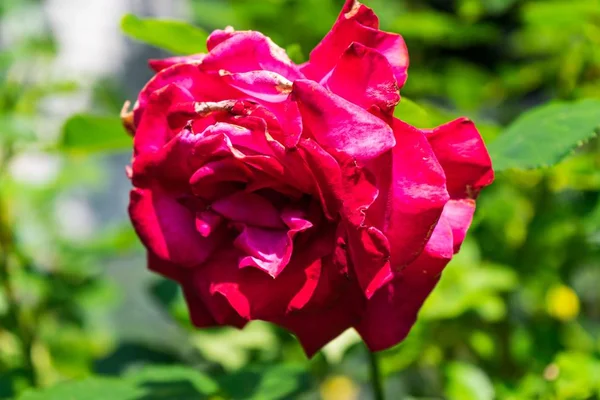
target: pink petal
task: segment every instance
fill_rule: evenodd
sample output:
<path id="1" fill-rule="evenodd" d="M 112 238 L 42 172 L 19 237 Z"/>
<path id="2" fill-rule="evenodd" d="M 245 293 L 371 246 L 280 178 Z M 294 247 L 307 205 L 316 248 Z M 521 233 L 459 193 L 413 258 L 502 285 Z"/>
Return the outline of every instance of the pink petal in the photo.
<path id="1" fill-rule="evenodd" d="M 471 224 L 475 210 L 475 201 L 471 199 L 461 199 L 457 200 L 449 200 L 444 209 L 441 218 L 445 220 L 448 223 L 452 230 L 454 243 L 454 253 L 458 252 L 466 236 L 466 234 Z"/>
<path id="2" fill-rule="evenodd" d="M 178 203 L 176 199 L 157 185 L 150 189 L 135 189 L 131 191 L 129 213 L 135 229 L 138 235 L 146 247 L 158 258 L 188 268 L 199 266 L 209 258 L 220 241 L 220 235 L 213 235 L 209 238 L 204 238 L 196 231 L 195 222 L 195 215 L 185 207 Z"/>
<path id="3" fill-rule="evenodd" d="M 289 58 L 284 50 L 271 41 L 271 39 L 258 32 L 252 31 L 216 31 L 209 38 L 209 54 L 203 59 L 202 70 L 217 72 L 223 70 L 233 73 L 256 71 L 264 70 L 274 72 L 289 80 L 293 80 L 303 77 L 299 70 Z M 214 39 L 215 34 L 218 39 Z"/>
<path id="4" fill-rule="evenodd" d="M 222 70 L 220 73 L 224 81 L 242 92 L 247 94 L 257 99 L 270 103 L 280 103 L 286 100 L 292 88 L 292 83 L 282 76 L 274 72 L 265 70 L 236 73 L 232 73 Z"/>
<path id="5" fill-rule="evenodd" d="M 247 182 L 252 173 L 242 162 L 232 157 L 206 163 L 194 173 L 190 179 L 190 185 L 192 186 L 192 190 L 196 189 L 201 190 L 205 187 L 222 181 L 231 182 Z"/>
<path id="6" fill-rule="evenodd" d="M 300 253 L 296 253 L 286 269 L 278 276 L 274 278 L 254 268 L 239 268 L 237 264 L 242 252 L 235 250 L 223 250 L 200 269 L 194 281 L 195 289 L 203 293 L 209 293 L 211 297 L 222 296 L 241 317 L 247 320 L 255 319 L 272 320 L 284 315 L 292 308 L 305 304 L 310 300 L 315 290 L 322 268 L 320 258 L 323 254 L 331 251 L 330 241 L 324 240 L 325 236 L 320 236 L 317 241 L 312 243 Z"/>
<path id="7" fill-rule="evenodd" d="M 240 192 L 218 200 L 212 203 L 211 208 L 213 211 L 221 215 L 230 221 L 263 228 L 280 229 L 284 228 L 285 226 L 280 216 L 280 212 L 265 198 L 254 193 Z"/>
<path id="8" fill-rule="evenodd" d="M 200 328 L 204 328 L 218 326 L 216 321 L 200 295 L 196 290 L 193 285 L 187 280 L 181 283 L 184 296 L 189 311 L 190 319 L 193 325 Z"/>
<path id="9" fill-rule="evenodd" d="M 134 123 L 137 127 L 145 110 L 151 95 L 158 90 L 163 88 L 171 84 L 175 84 L 190 93 L 195 101 L 216 101 L 224 99 L 232 99 L 239 98 L 240 93 L 224 83 L 219 75 L 215 73 L 212 74 L 201 71 L 198 65 L 189 64 L 177 64 L 162 70 L 153 77 L 140 92 L 134 111 Z"/>
<path id="10" fill-rule="evenodd" d="M 348 237 L 349 253 L 352 260 L 353 268 L 356 278 L 364 294 L 367 299 L 371 298 L 376 292 L 393 278 L 390 261 L 390 243 L 383 233 L 374 227 L 358 227 L 360 228 L 348 227 Z"/>
<path id="11" fill-rule="evenodd" d="M 174 281 L 181 282 L 187 276 L 186 272 L 186 268 L 184 268 L 167 260 L 161 259 L 150 250 L 148 248 L 147 255 L 147 266 L 150 271 L 157 273 L 165 277 Z"/>
<path id="12" fill-rule="evenodd" d="M 304 140 L 299 143 L 298 151 L 314 180 L 316 193 L 312 194 L 321 201 L 325 216 L 330 219 L 334 219 L 340 213 L 355 226 L 361 225 L 364 219 L 364 213 L 375 200 L 378 194 L 377 189 L 368 175 L 366 170 L 356 165 L 351 157 L 338 154 L 338 161 L 312 140 Z"/>
<path id="13" fill-rule="evenodd" d="M 307 356 L 311 357 L 325 345 L 349 328 L 355 325 L 359 322 L 364 306 L 364 300 L 358 288 L 345 288 L 348 289 L 337 293 L 338 298 L 324 306 L 306 311 L 302 310 L 268 320 L 279 325 L 292 332 L 300 342 Z"/>
<path id="14" fill-rule="evenodd" d="M 196 230 L 204 237 L 208 237 L 220 226 L 224 219 L 221 216 L 210 211 L 202 211 L 197 213 L 195 222 L 196 226 Z"/>
<path id="15" fill-rule="evenodd" d="M 233 244 L 248 255 L 240 260 L 239 267 L 252 266 L 257 267 L 275 278 L 288 266 L 293 254 L 293 240 L 297 233 L 310 229 L 313 225 L 311 222 L 305 219 L 303 213 L 297 211 L 292 209 L 287 209 L 281 214 L 281 218 L 290 229 L 286 231 L 278 230 L 269 230 L 247 226 L 243 227 L 242 233 L 237 238 Z"/>
<path id="16" fill-rule="evenodd" d="M 133 173 L 132 178 L 134 186 L 141 187 L 147 186 L 149 181 L 156 180 L 160 181 L 163 186 L 183 190 L 189 189 L 189 181 L 195 171 L 213 158 L 223 157 L 231 154 L 223 135 L 209 135 L 195 134 L 185 129 L 157 151 L 141 153 L 134 158 L 132 164 Z"/>
<path id="17" fill-rule="evenodd" d="M 372 106 L 376 106 L 386 113 L 391 113 L 400 100 L 399 89 L 391 66 L 386 58 L 377 51 L 358 43 L 352 43 L 339 60 L 337 64 L 324 81 L 324 85 L 334 93 L 367 110 Z"/>
<path id="18" fill-rule="evenodd" d="M 175 84 L 170 84 L 154 92 L 148 97 L 145 111 L 141 116 L 134 139 L 134 154 L 141 154 L 149 152 L 156 152 L 161 148 L 172 138 L 173 132 L 169 126 L 167 118 L 168 112 L 172 104 L 188 102 L 193 100 L 191 93 L 184 88 Z"/>
<path id="19" fill-rule="evenodd" d="M 369 223 L 379 228 L 388 239 L 391 252 L 391 263 L 393 271 L 398 271 L 417 257 L 422 250 L 449 197 L 446 190 L 444 173 L 423 133 L 416 129 L 394 118 L 393 127 L 398 143 L 391 153 L 372 166 L 374 175 L 378 177 L 379 197 L 367 213 Z"/>
<path id="20" fill-rule="evenodd" d="M 418 312 L 426 298 L 437 283 L 441 272 L 453 255 L 453 243 L 452 232 L 449 225 L 442 219 L 434 230 L 423 252 L 414 262 L 409 265 L 389 284 L 377 292 L 367 303 L 366 313 L 360 322 L 355 327 L 371 351 L 380 351 L 396 345 L 404 339 L 416 320 Z"/>
<path id="21" fill-rule="evenodd" d="M 484 143 L 473 122 L 465 118 L 460 118 L 427 132 L 427 137 L 436 155 L 446 174 L 448 190 L 452 199 L 469 198 L 475 199 L 482 188 L 492 183 L 494 176 L 490 158 Z"/>
<path id="22" fill-rule="evenodd" d="M 332 70 L 340 57 L 354 41 L 377 51 L 386 57 L 392 67 L 399 87 L 403 86 L 406 80 L 408 64 L 408 54 L 406 45 L 400 35 L 379 31 L 377 18 L 371 10 L 357 2 L 349 0 L 330 31 L 311 53 L 309 62 L 302 67 L 302 72 L 309 78 L 319 81 Z"/>
<path id="23" fill-rule="evenodd" d="M 305 129 L 308 129 L 316 141 L 327 151 L 331 153 L 341 152 L 363 162 L 375 158 L 394 147 L 395 141 L 393 132 L 385 122 L 356 105 L 351 103 L 328 91 L 316 82 L 305 80 L 298 80 L 294 82 L 293 94 L 294 98 L 298 103 L 303 120 Z"/>
<path id="24" fill-rule="evenodd" d="M 295 146 L 302 132 L 302 122 L 298 107 L 295 102 L 291 101 L 289 94 L 292 88 L 292 83 L 279 74 L 269 71 L 254 71 L 242 73 L 226 73 L 222 70 L 223 80 L 234 88 L 252 97 L 274 114 L 280 126 L 283 135 L 282 142 L 286 147 L 291 147 Z"/>
<path id="25" fill-rule="evenodd" d="M 149 65 L 155 72 L 159 72 L 174 65 L 184 63 L 188 63 L 192 64 L 201 62 L 206 55 L 207 54 L 202 53 L 186 56 L 178 56 L 161 59 L 153 59 L 149 60 Z"/>

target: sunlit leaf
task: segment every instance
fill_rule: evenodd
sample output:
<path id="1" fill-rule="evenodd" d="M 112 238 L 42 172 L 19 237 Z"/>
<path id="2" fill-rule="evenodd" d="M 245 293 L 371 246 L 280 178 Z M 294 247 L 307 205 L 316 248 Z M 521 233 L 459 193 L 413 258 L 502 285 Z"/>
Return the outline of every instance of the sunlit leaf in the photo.
<path id="1" fill-rule="evenodd" d="M 222 390 L 234 399 L 263 400 L 271 400 L 291 398 L 296 398 L 299 392 L 307 387 L 307 378 L 306 371 L 302 366 L 296 365 L 277 365 L 266 367 L 247 367 L 235 373 L 225 375 L 221 380 Z"/>
<path id="2" fill-rule="evenodd" d="M 132 144 L 131 137 L 127 134 L 122 126 L 121 121 L 119 117 L 109 117 L 84 114 L 78 114 L 71 117 L 64 125 L 61 148 L 70 152 L 81 152 L 86 153 L 98 151 L 106 151 L 125 150 L 131 148 Z"/>
<path id="3" fill-rule="evenodd" d="M 219 388 L 218 383 L 207 375 L 189 367 L 179 366 L 150 366 L 127 375 L 125 379 L 149 391 L 153 399 L 198 399 L 218 392 Z"/>
<path id="4" fill-rule="evenodd" d="M 179 54 L 192 54 L 206 51 L 206 45 L 207 33 L 200 29 L 187 23 L 182 21 L 163 19 L 141 18 L 131 14 L 126 14 L 121 21 L 121 29 L 128 35 L 133 38 L 157 47 Z"/>
<path id="5" fill-rule="evenodd" d="M 572 103 L 554 103 L 538 107 L 523 114 L 513 123 L 494 141 L 488 146 L 495 170 L 500 171 L 510 169 L 528 169 L 554 165 L 568 155 L 576 148 L 597 134 L 597 130 L 600 125 L 600 100 L 590 99 Z"/>
<path id="6" fill-rule="evenodd" d="M 446 394 L 448 399 L 453 400 L 490 400 L 495 398 L 493 385 L 488 376 L 480 369 L 476 366 L 460 362 L 452 362 L 447 369 L 447 373 L 448 383 L 446 387 Z"/>
<path id="7" fill-rule="evenodd" d="M 405 122 L 418 128 L 431 128 L 435 126 L 432 116 L 422 107 L 405 97 L 402 97 L 401 101 L 396 107 L 394 114 L 395 117 Z"/>
<path id="8" fill-rule="evenodd" d="M 139 399 L 144 392 L 130 383 L 115 379 L 103 378 L 90 378 L 83 381 L 67 382 L 58 385 L 49 389 L 33 391 L 28 391 L 21 396 L 18 400 L 64 400 L 68 399 L 81 400 L 104 400 L 108 399 L 115 400 L 132 400 Z"/>

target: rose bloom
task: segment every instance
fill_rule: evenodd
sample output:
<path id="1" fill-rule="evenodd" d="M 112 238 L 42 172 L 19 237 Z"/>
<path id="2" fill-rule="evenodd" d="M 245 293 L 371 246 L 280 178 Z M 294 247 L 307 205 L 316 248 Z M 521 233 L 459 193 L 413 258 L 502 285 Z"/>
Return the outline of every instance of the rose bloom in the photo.
<path id="1" fill-rule="evenodd" d="M 309 62 L 296 66 L 281 48 L 257 31 L 215 30 L 207 40 L 208 53 L 149 62 L 157 73 L 141 92 L 132 112 L 123 112 L 124 123 L 134 136 L 133 162 L 128 172 L 133 183 L 129 211 L 135 230 L 148 250 L 148 268 L 181 284 L 193 324 L 199 327 L 226 325 L 242 328 L 249 320 L 271 321 L 295 334 L 309 357 L 347 328 L 355 328 L 372 351 L 383 350 L 402 341 L 414 323 L 421 305 L 438 281 L 442 270 L 459 248 L 471 222 L 478 192 L 493 181 L 492 162 L 472 121 L 462 118 L 430 130 L 419 130 L 392 116 L 400 99 L 399 90 L 407 79 L 408 53 L 401 35 L 379 31 L 377 17 L 370 9 L 354 0 L 348 0 L 331 30 L 311 53 Z"/>

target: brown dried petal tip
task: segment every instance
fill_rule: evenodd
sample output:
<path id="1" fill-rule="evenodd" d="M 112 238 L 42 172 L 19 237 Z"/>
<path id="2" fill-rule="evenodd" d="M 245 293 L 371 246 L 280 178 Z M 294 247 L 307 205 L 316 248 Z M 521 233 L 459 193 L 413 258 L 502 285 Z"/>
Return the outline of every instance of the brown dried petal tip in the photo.
<path id="1" fill-rule="evenodd" d="M 131 105 L 131 101 L 126 101 L 123 106 L 120 115 L 122 122 L 124 127 L 131 136 L 135 136 L 135 127 L 133 119 L 133 111 L 129 111 Z"/>

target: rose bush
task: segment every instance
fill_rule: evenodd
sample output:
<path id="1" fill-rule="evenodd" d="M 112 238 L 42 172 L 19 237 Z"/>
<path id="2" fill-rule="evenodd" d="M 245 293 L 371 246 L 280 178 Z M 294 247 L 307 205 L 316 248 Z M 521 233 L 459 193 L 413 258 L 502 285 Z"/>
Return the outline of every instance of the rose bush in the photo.
<path id="1" fill-rule="evenodd" d="M 133 111 L 122 115 L 126 126 L 134 136 L 134 154 L 129 174 L 133 184 L 129 211 L 136 231 L 148 250 L 148 268 L 181 283 L 193 323 L 199 327 L 226 325 L 242 327 L 250 320 L 268 320 L 295 333 L 309 356 L 350 326 L 357 330 L 371 350 L 382 350 L 398 343 L 407 335 L 425 298 L 435 286 L 444 267 L 459 248 L 470 225 L 479 191 L 494 180 L 490 160 L 481 138 L 472 122 L 463 118 L 431 130 L 419 130 L 392 116 L 399 99 L 399 89 L 407 79 L 408 55 L 402 36 L 378 30 L 378 19 L 370 9 L 354 0 L 347 1 L 336 23 L 303 65 L 296 65 L 269 38 L 257 32 L 228 29 L 213 32 L 207 40 L 208 54 L 150 61 L 157 73 L 141 92 Z"/>

